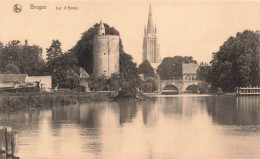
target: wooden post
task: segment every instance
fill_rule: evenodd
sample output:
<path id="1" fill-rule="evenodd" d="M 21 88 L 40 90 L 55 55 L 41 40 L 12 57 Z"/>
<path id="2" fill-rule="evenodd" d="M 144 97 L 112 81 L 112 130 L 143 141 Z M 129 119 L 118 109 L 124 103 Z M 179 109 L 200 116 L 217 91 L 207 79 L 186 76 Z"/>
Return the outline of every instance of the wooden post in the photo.
<path id="1" fill-rule="evenodd" d="M 2 126 L 0 126 L 0 154 L 4 153 L 4 148 L 5 150 L 4 145 L 5 145 L 4 142 L 4 127 Z"/>
<path id="2" fill-rule="evenodd" d="M 5 155 L 7 159 L 8 153 L 8 147 L 7 142 L 8 144 L 7 139 L 7 128 L 4 127 L 4 137 L 5 151 Z"/>
<path id="3" fill-rule="evenodd" d="M 19 152 L 18 145 L 18 133 L 16 131 L 12 131 L 11 142 L 12 152 L 12 156 L 17 156 L 18 150 Z"/>
<path id="4" fill-rule="evenodd" d="M 12 155 L 12 147 L 11 143 L 12 129 L 13 128 L 9 127 L 5 129 L 7 130 L 6 133 L 7 131 L 6 136 L 7 140 L 6 145 L 7 143 L 6 147 L 7 145 L 7 155 Z"/>
<path id="5" fill-rule="evenodd" d="M 11 127 L 5 128 L 7 127 L 1 127 L 0 125 L 0 159 L 6 159 L 10 158 L 14 159 L 18 159 L 20 157 L 16 157 L 16 156 L 18 152 L 18 133 L 14 131 L 13 131 Z"/>

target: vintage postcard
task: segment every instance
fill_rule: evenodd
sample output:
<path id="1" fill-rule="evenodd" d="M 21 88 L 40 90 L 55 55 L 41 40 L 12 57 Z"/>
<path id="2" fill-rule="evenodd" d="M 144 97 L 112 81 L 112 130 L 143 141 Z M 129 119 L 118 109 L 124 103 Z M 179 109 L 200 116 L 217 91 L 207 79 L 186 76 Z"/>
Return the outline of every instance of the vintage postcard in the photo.
<path id="1" fill-rule="evenodd" d="M 210 0 L 180 1 L 161 1 L 77 0 L 0 0 L 0 159 L 18 158 L 25 159 L 192 159 L 260 159 L 260 153 L 260 1 Z"/>

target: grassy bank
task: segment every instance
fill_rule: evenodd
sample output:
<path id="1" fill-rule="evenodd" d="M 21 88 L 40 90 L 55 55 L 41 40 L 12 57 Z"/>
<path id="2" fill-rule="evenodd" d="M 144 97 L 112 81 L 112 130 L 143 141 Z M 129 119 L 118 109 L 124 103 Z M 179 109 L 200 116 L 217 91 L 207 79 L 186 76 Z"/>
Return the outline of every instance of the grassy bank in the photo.
<path id="1" fill-rule="evenodd" d="M 89 92 L 85 93 L 77 92 L 54 92 L 50 93 L 44 92 L 36 92 L 32 93 L 1 93 L 0 96 L 0 112 L 5 112 L 22 111 L 31 110 L 50 106 L 54 104 L 57 105 L 66 105 L 80 103 L 96 102 L 101 101 L 109 101 L 113 99 L 117 94 L 116 92 Z"/>

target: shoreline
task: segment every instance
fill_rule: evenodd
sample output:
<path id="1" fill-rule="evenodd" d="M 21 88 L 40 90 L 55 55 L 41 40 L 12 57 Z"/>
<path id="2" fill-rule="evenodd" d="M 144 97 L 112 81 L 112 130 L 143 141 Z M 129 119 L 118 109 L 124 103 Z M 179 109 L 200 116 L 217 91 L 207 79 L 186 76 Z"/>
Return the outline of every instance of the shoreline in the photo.
<path id="1" fill-rule="evenodd" d="M 1 93 L 0 96 L 0 112 L 8 112 L 25 111 L 43 108 L 46 107 L 52 106 L 53 104 L 58 105 L 67 105 L 81 103 L 87 103 L 105 101 L 112 101 L 114 97 L 119 93 L 115 92 L 34 92 L 32 93 L 28 92 L 24 93 L 20 92 L 22 93 Z"/>
<path id="2" fill-rule="evenodd" d="M 98 92 L 33 92 L 5 93 L 0 93 L 0 113 L 5 113 L 21 111 L 26 111 L 44 108 L 53 106 L 54 105 L 59 105 L 63 106 L 68 105 L 82 103 L 100 102 L 107 101 L 115 101 L 125 99 L 129 99 L 119 96 L 119 92 L 105 91 L 100 91 Z M 139 96 L 131 99 L 133 99 L 137 102 L 144 101 L 148 99 L 150 99 L 150 97 L 142 93 L 139 93 Z"/>
<path id="3" fill-rule="evenodd" d="M 119 96 L 119 92 L 99 91 L 101 92 L 31 92 L 8 93 L 4 92 L 0 93 L 0 113 L 5 113 L 21 111 L 26 111 L 44 108 L 46 107 L 50 107 L 54 105 L 68 105 L 82 103 L 100 102 L 105 101 L 115 101 L 123 99 L 127 99 Z M 143 101 L 150 99 L 154 97 L 170 97 L 195 96 L 193 97 L 200 96 L 218 96 L 217 94 L 185 94 L 169 95 L 165 95 L 157 93 L 139 93 L 137 98 L 133 98 L 136 102 Z M 226 93 L 219 96 L 225 96 L 235 95 L 235 93 Z"/>

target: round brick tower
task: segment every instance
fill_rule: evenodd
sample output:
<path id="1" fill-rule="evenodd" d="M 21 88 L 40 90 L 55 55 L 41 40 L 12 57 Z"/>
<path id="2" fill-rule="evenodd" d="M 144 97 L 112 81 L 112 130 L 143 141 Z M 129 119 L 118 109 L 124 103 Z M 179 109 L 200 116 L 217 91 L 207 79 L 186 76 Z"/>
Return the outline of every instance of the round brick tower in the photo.
<path id="1" fill-rule="evenodd" d="M 93 56 L 93 72 L 95 77 L 98 77 L 104 75 L 108 77 L 112 74 L 115 73 L 119 73 L 119 36 L 115 35 L 105 35 L 105 28 L 101 20 L 99 27 L 98 28 L 98 35 L 94 36 L 93 43 L 94 47 Z"/>

